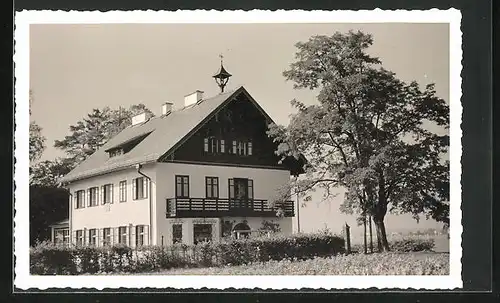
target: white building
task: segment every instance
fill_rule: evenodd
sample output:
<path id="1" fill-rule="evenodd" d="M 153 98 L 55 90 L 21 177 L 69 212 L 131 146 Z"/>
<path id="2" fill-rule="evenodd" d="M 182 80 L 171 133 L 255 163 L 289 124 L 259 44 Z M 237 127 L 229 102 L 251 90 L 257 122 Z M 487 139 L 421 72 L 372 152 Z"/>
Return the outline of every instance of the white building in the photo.
<path id="1" fill-rule="evenodd" d="M 172 103 L 164 103 L 161 116 L 149 118 L 144 114 L 133 117 L 131 126 L 122 131 L 63 178 L 62 183 L 70 190 L 69 225 L 71 243 L 82 245 L 103 245 L 121 243 L 133 246 L 145 244 L 166 245 L 179 242 L 189 244 L 205 240 L 216 241 L 226 234 L 258 230 L 266 220 L 279 224 L 282 233 L 291 234 L 294 214 L 294 201 L 286 201 L 278 204 L 285 216 L 276 217 L 277 209 L 270 208 L 267 203 L 275 198 L 277 189 L 289 181 L 291 174 L 301 173 L 299 162 L 290 157 L 281 163 L 275 153 L 276 145 L 266 134 L 267 126 L 273 121 L 243 87 L 224 93 L 224 87 L 230 75 L 221 67 L 221 72 L 215 76 L 222 91 L 215 97 L 204 99 L 201 90 L 186 96 L 183 109 L 172 110 Z"/>

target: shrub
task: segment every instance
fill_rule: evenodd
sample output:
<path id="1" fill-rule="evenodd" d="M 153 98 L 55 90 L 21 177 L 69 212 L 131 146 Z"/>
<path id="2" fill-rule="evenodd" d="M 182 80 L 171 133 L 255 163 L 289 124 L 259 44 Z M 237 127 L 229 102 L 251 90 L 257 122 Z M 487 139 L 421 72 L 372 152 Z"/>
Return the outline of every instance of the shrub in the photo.
<path id="1" fill-rule="evenodd" d="M 430 238 L 407 237 L 407 238 L 390 239 L 389 244 L 390 251 L 395 252 L 409 252 L 432 251 L 435 243 L 434 239 Z M 355 244 L 351 246 L 352 253 L 364 253 L 364 248 L 363 244 Z M 377 244 L 375 241 L 374 246 L 374 252 L 378 252 Z M 368 252 L 370 251 L 369 244 L 367 242 L 368 248 Z"/>
<path id="2" fill-rule="evenodd" d="M 391 251 L 398 252 L 411 252 L 430 251 L 434 248 L 435 240 L 430 238 L 428 239 L 409 238 L 398 240 L 390 241 L 390 247 Z"/>
<path id="3" fill-rule="evenodd" d="M 320 256 L 330 256 L 344 251 L 344 239 L 326 232 L 317 234 L 301 234 L 287 237 L 280 235 L 269 237 L 248 238 L 239 240 L 231 239 L 216 243 L 203 242 L 193 246 L 175 245 L 167 247 L 159 246 L 144 246 L 133 249 L 122 245 L 103 247 L 58 247 L 51 244 L 39 245 L 31 250 L 31 274 L 63 274 L 127 272 L 137 272 L 154 271 L 162 269 L 189 267 L 206 267 L 247 264 L 272 260 L 295 259 L 308 259 Z"/>
<path id="4" fill-rule="evenodd" d="M 72 247 L 57 246 L 49 242 L 43 242 L 30 249 L 30 270 L 32 274 L 54 275 L 69 274 L 76 274 L 77 272 L 76 264 L 73 259 L 74 251 Z"/>

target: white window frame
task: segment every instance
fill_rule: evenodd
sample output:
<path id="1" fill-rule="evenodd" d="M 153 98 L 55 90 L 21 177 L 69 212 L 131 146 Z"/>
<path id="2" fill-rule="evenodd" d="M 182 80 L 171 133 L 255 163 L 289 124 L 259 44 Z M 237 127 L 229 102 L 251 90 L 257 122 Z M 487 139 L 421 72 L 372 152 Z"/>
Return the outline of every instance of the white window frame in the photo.
<path id="1" fill-rule="evenodd" d="M 149 184 L 148 183 L 148 179 L 144 177 L 140 177 L 133 179 L 133 200 L 140 200 L 148 198 L 148 188 Z M 142 196 L 139 196 L 139 183 L 142 188 Z M 143 181 L 141 182 L 137 181 L 139 180 Z"/>
<path id="2" fill-rule="evenodd" d="M 105 204 L 109 204 L 113 203 L 113 184 L 109 183 L 102 186 L 102 203 Z M 108 193 L 107 191 L 108 189 Z"/>
<path id="3" fill-rule="evenodd" d="M 75 192 L 76 199 L 76 203 L 75 208 L 79 209 L 81 208 L 85 208 L 85 190 L 79 190 Z"/>
<path id="4" fill-rule="evenodd" d="M 89 207 L 94 207 L 99 205 L 99 187 L 95 186 L 97 187 L 90 187 L 88 190 L 89 204 L 88 202 Z M 93 196 L 93 192 L 95 189 L 95 193 Z"/>
<path id="5" fill-rule="evenodd" d="M 134 228 L 136 228 L 136 245 L 137 247 L 142 246 L 144 246 L 145 240 L 145 225 L 138 225 Z"/>
<path id="6" fill-rule="evenodd" d="M 84 230 L 76 230 L 76 236 L 75 234 L 76 242 L 76 246 L 83 246 L 84 244 Z"/>
<path id="7" fill-rule="evenodd" d="M 94 228 L 88 230 L 88 240 L 89 246 L 97 246 L 98 244 L 98 229 Z M 94 233 L 96 234 L 92 235 L 92 231 L 96 232 Z"/>
<path id="8" fill-rule="evenodd" d="M 126 202 L 127 200 L 127 180 L 123 180 L 119 182 L 119 201 L 122 202 Z"/>
<path id="9" fill-rule="evenodd" d="M 127 240 L 129 235 L 128 234 L 128 226 L 122 226 L 118 227 L 118 243 L 121 244 L 128 245 L 128 240 Z"/>
<path id="10" fill-rule="evenodd" d="M 112 228 L 106 227 L 108 228 L 103 228 L 103 246 L 112 246 Z M 109 231 L 108 235 L 107 233 L 106 235 L 106 231 Z"/>

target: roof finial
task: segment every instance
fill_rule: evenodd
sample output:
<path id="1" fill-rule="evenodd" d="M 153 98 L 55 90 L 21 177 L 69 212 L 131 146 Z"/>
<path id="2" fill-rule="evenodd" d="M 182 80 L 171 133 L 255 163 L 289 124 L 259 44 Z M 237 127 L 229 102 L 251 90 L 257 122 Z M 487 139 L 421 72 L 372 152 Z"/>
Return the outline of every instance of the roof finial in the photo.
<path id="1" fill-rule="evenodd" d="M 224 55 L 220 54 L 219 55 L 221 62 L 221 64 L 220 71 L 215 75 L 213 77 L 220 88 L 222 94 L 224 91 L 224 89 L 229 79 L 232 75 L 230 74 L 224 69 L 223 64 L 223 56 Z"/>

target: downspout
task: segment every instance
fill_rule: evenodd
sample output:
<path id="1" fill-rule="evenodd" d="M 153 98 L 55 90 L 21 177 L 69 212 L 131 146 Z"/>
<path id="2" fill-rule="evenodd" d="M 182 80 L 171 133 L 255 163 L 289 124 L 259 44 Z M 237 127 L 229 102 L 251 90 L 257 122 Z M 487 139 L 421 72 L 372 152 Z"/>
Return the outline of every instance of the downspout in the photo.
<path id="1" fill-rule="evenodd" d="M 63 188 L 67 190 L 69 194 L 69 202 L 68 200 L 69 208 L 68 226 L 69 230 L 69 241 L 68 245 L 71 246 L 73 242 L 72 235 L 72 210 L 74 206 L 73 203 L 73 196 L 71 192 L 67 186 L 70 183 L 60 183 L 61 188 Z"/>
<path id="2" fill-rule="evenodd" d="M 148 200 L 149 198 L 149 206 L 148 204 L 149 210 L 149 231 L 148 235 L 149 239 L 149 245 L 152 245 L 152 228 L 153 230 L 152 221 L 152 179 L 148 176 L 142 172 L 141 173 L 142 164 L 136 164 L 136 168 L 138 173 L 147 179 L 148 179 L 149 183 L 148 187 L 149 191 Z"/>

